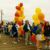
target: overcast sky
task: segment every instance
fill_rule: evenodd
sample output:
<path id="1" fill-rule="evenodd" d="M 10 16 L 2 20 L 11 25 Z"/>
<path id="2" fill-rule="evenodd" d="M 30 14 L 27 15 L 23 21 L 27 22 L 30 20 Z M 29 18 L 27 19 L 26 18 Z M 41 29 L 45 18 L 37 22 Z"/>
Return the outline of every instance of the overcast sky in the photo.
<path id="1" fill-rule="evenodd" d="M 2 8 L 3 12 L 3 19 L 5 20 L 12 21 L 14 17 L 15 11 L 16 10 L 15 7 L 19 2 L 22 2 L 24 5 L 24 13 L 26 17 L 26 19 L 30 20 L 31 22 L 32 20 L 32 16 L 34 13 L 36 7 L 40 7 L 42 10 L 42 11 L 45 15 L 45 19 L 49 21 L 50 21 L 50 0 L 0 0 L 0 11 Z"/>

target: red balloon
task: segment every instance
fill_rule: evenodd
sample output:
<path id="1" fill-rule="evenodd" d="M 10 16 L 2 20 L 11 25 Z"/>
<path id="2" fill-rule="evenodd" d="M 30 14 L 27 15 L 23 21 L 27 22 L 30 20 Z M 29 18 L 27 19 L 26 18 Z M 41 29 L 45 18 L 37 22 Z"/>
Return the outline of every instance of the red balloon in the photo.
<path id="1" fill-rule="evenodd" d="M 20 3 L 20 7 L 24 6 L 23 5 L 23 3 Z"/>
<path id="2" fill-rule="evenodd" d="M 31 41 L 34 43 L 36 43 L 36 35 L 32 35 L 31 37 Z"/>
<path id="3" fill-rule="evenodd" d="M 18 23 L 19 26 L 23 25 L 23 23 L 24 22 L 20 21 Z"/>
<path id="4" fill-rule="evenodd" d="M 20 7 L 18 6 L 15 7 L 17 8 L 15 9 L 20 10 Z"/>
<path id="5" fill-rule="evenodd" d="M 15 16 L 17 17 L 21 16 L 17 13 L 15 13 Z"/>

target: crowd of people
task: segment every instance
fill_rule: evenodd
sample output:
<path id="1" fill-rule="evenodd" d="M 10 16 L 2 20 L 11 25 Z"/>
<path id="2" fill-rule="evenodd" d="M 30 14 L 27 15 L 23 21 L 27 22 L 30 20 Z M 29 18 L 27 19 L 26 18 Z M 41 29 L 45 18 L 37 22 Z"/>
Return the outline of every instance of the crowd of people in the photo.
<path id="1" fill-rule="evenodd" d="M 47 47 L 50 48 L 50 26 L 49 22 L 45 22 L 43 23 L 41 22 L 40 24 L 36 25 L 33 23 L 32 26 L 30 24 L 28 20 L 27 19 L 23 25 L 21 26 L 23 26 L 22 29 L 23 27 L 21 34 L 24 34 L 20 36 L 24 39 L 25 43 L 24 41 L 25 45 L 32 44 L 36 44 L 34 45 L 38 48 L 37 49 L 46 47 L 47 49 Z M 7 23 L 6 25 L 2 26 L 2 31 L 1 30 L 1 23 L 0 26 L 0 32 L 2 32 L 6 34 L 10 35 L 11 37 L 15 37 L 17 43 L 19 39 L 19 25 L 18 27 L 17 23 L 10 22 L 12 23 Z"/>

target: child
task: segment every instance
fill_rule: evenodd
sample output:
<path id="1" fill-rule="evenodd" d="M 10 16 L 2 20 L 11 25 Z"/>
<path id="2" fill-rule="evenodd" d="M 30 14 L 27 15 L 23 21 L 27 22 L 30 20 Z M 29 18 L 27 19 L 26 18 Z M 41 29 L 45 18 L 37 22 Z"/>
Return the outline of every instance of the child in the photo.
<path id="1" fill-rule="evenodd" d="M 32 33 L 36 34 L 36 32 L 38 28 L 38 26 L 33 23 L 32 28 Z"/>
<path id="2" fill-rule="evenodd" d="M 36 35 L 37 44 L 36 42 L 37 49 L 41 49 L 45 46 L 43 45 L 45 41 L 45 38 L 44 33 L 43 35 L 41 31 L 40 33 Z"/>
<path id="3" fill-rule="evenodd" d="M 31 40 L 33 45 L 35 46 L 36 44 L 36 36 L 33 32 L 31 38 Z"/>
<path id="4" fill-rule="evenodd" d="M 31 29 L 32 33 L 31 40 L 33 44 L 36 44 L 36 32 L 38 28 L 37 24 L 36 27 L 34 23 L 32 25 L 32 31 Z"/>
<path id="5" fill-rule="evenodd" d="M 37 49 L 42 48 L 42 45 L 45 40 L 44 33 L 43 35 L 42 28 L 42 24 L 41 24 L 37 26 L 39 27 L 38 28 L 36 32 L 37 32 L 36 38 L 37 42 L 36 47 L 37 45 Z M 40 46 L 40 44 L 41 44 L 41 45 Z"/>

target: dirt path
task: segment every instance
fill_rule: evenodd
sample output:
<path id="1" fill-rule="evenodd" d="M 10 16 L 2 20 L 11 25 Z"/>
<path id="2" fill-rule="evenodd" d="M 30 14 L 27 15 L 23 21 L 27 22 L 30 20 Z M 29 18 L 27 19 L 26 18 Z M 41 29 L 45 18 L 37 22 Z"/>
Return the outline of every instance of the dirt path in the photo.
<path id="1" fill-rule="evenodd" d="M 19 42 L 18 44 L 14 44 L 12 38 L 3 34 L 0 34 L 0 50 L 36 50 L 36 48 L 32 46 L 25 46 L 23 42 Z"/>

